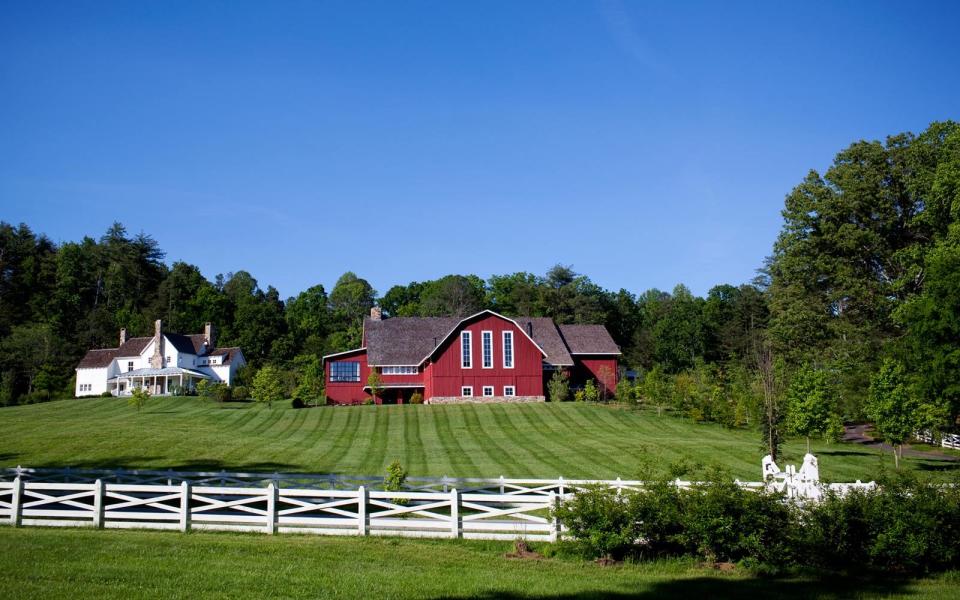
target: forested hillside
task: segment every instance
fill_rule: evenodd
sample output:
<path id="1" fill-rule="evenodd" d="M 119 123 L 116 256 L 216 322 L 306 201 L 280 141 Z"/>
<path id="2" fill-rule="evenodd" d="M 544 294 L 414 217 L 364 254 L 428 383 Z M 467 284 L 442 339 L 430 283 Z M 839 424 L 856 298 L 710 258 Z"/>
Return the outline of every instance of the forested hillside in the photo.
<path id="1" fill-rule="evenodd" d="M 56 245 L 26 224 L 0 223 L 0 405 L 31 402 L 71 395 L 73 368 L 86 349 L 115 346 L 120 326 L 134 335 L 151 335 L 153 319 L 163 319 L 171 332 L 199 332 L 207 320 L 217 325 L 221 345 L 241 345 L 253 370 L 270 363 L 286 371 L 291 394 L 300 379 L 316 374 L 319 356 L 358 345 L 363 317 L 378 303 L 387 316 L 465 315 L 487 307 L 507 315 L 549 316 L 561 323 L 604 323 L 624 351 L 623 365 L 641 373 L 637 386 L 622 385 L 617 399 L 669 408 L 696 418 L 822 436 L 840 420 L 893 414 L 906 405 L 924 422 L 900 422 L 901 427 L 952 425 L 960 406 L 960 128 L 955 122 L 935 123 L 920 134 L 898 134 L 883 141 L 858 141 L 839 153 L 826 173 L 811 172 L 786 196 L 783 228 L 754 282 L 721 283 L 699 298 L 679 284 L 672 291 L 606 290 L 562 263 L 542 275 L 524 272 L 494 276 L 456 275 L 390 288 L 381 295 L 361 276 L 348 271 L 329 290 L 320 283 L 286 300 L 242 270 L 206 280 L 197 267 L 181 262 L 165 264 L 163 251 L 149 234 L 132 235 L 117 223 L 99 237 Z"/>

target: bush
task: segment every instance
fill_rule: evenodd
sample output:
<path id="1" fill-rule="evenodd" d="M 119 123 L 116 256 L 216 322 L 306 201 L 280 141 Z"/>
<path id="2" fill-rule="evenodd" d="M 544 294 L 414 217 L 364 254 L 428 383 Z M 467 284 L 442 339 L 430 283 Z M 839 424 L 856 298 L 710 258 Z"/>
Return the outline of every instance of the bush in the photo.
<path id="1" fill-rule="evenodd" d="M 294 408 L 306 408 L 307 405 L 299 398 L 294 398 L 294 399 L 290 401 L 290 405 Z"/>
<path id="2" fill-rule="evenodd" d="M 100 396 L 98 397 L 107 398 L 113 397 L 113 396 L 112 392 L 108 391 L 105 391 L 98 395 Z"/>
<path id="3" fill-rule="evenodd" d="M 638 538 L 627 502 L 617 495 L 616 490 L 607 486 L 597 485 L 580 490 L 554 510 L 554 516 L 566 526 L 574 543 L 585 556 L 597 558 L 602 557 L 621 559 L 633 550 Z"/>
<path id="4" fill-rule="evenodd" d="M 651 482 L 642 491 L 618 493 L 607 487 L 592 487 L 577 492 L 553 512 L 568 529 L 569 544 L 584 556 L 620 558 L 630 557 L 689 556 L 714 561 L 737 561 L 767 574 L 791 566 L 817 567 L 833 571 L 871 569 L 878 572 L 919 573 L 960 568 L 960 489 L 902 478 L 886 482 L 874 491 L 851 492 L 843 496 L 829 494 L 821 501 L 796 505 L 778 494 L 749 491 L 717 478 L 688 490 L 679 490 L 671 482 Z"/>
<path id="5" fill-rule="evenodd" d="M 249 389 L 245 386 L 242 385 L 232 386 L 232 399 L 235 401 L 245 401 L 249 399 Z"/>
<path id="6" fill-rule="evenodd" d="M 424 400 L 423 396 L 420 392 L 416 392 L 412 394 L 410 399 L 410 403 L 416 405 L 423 404 Z"/>

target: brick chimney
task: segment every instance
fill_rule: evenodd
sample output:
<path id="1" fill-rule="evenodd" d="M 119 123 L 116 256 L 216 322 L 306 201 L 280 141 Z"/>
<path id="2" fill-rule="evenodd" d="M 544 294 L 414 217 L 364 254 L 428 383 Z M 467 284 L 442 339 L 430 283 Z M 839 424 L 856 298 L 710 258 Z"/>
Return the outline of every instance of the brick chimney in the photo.
<path id="1" fill-rule="evenodd" d="M 164 340 L 162 329 L 162 321 L 158 319 L 155 322 L 154 345 L 154 352 L 150 360 L 150 364 L 152 368 L 159 369 L 164 367 L 164 357 L 165 353 Z"/>
<path id="2" fill-rule="evenodd" d="M 370 319 L 374 321 L 380 321 L 382 318 L 382 311 L 379 306 L 375 306 L 371 308 L 370 315 Z"/>
<path id="3" fill-rule="evenodd" d="M 211 322 L 206 322 L 204 330 L 204 339 L 206 343 L 207 351 L 209 351 L 215 348 L 216 340 L 216 332 Z"/>
<path id="4" fill-rule="evenodd" d="M 119 341 L 119 346 L 123 346 L 125 343 L 127 339 L 126 332 L 126 328 L 121 328 L 120 330 Z"/>

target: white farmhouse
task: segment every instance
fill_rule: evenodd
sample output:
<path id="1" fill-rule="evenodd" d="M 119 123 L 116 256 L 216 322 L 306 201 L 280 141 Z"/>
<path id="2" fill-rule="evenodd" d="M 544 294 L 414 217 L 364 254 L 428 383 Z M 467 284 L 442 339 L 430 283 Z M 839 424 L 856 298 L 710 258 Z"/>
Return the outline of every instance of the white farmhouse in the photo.
<path id="1" fill-rule="evenodd" d="M 99 395 L 107 391 L 118 396 L 129 395 L 134 388 L 144 388 L 154 395 L 167 395 L 177 391 L 194 389 L 198 382 L 205 379 L 230 385 L 238 369 L 246 364 L 240 348 L 217 348 L 214 328 L 208 322 L 202 334 L 185 335 L 163 332 L 162 320 L 156 320 L 154 336 L 127 338 L 125 329 L 120 330 L 119 346 L 115 348 L 89 350 L 76 369 L 76 396 Z"/>

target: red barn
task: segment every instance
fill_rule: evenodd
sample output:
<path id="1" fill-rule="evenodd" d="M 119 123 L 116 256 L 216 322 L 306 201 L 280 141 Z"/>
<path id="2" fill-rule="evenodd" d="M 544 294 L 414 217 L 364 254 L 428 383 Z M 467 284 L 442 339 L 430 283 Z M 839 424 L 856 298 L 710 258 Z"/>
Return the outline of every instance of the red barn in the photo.
<path id="1" fill-rule="evenodd" d="M 379 373 L 383 388 L 374 400 L 378 403 L 406 403 L 418 391 L 426 403 L 519 401 L 545 401 L 545 383 L 557 369 L 568 372 L 571 386 L 580 387 L 589 379 L 595 379 L 601 388 L 611 394 L 617 382 L 617 361 L 620 351 L 603 325 L 556 325 L 550 318 L 506 317 L 487 310 L 463 319 L 452 317 L 401 317 L 382 319 L 376 307 L 364 322 L 363 347 L 324 357 L 327 402 L 337 404 L 358 404 L 372 399 L 367 379 L 374 368 Z"/>

